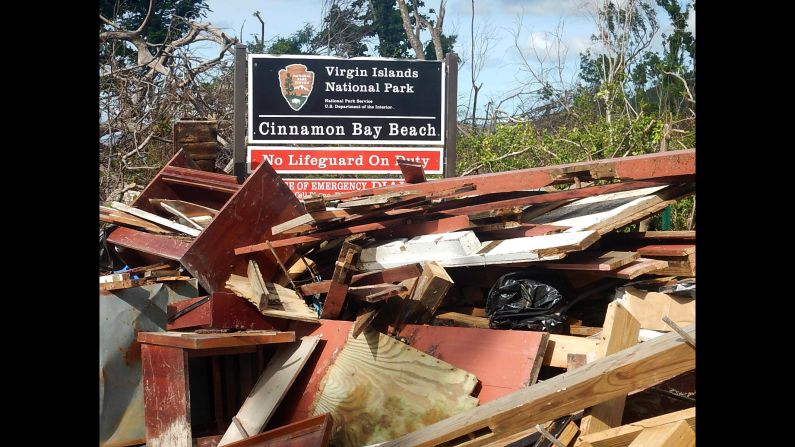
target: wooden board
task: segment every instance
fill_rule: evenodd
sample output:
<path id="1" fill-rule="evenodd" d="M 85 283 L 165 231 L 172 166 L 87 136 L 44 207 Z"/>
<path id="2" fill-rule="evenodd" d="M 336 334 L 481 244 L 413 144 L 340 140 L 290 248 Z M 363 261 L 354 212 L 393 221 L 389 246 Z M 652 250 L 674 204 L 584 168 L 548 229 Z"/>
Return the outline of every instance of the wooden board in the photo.
<path id="1" fill-rule="evenodd" d="M 642 257 L 631 263 L 610 272 L 607 272 L 607 276 L 610 276 L 625 279 L 633 279 L 643 274 L 652 273 L 659 271 L 668 267 L 668 262 L 662 260 L 650 259 Z"/>
<path id="2" fill-rule="evenodd" d="M 146 230 L 146 231 L 158 234 L 172 234 L 175 232 L 169 229 L 163 228 L 153 223 L 124 212 L 110 208 L 100 206 L 100 213 L 99 217 L 100 221 L 122 225 L 128 225 Z"/>
<path id="3" fill-rule="evenodd" d="M 695 244 L 669 244 L 661 245 L 648 245 L 640 247 L 635 250 L 642 256 L 685 256 L 696 252 L 696 248 Z"/>
<path id="4" fill-rule="evenodd" d="M 696 311 L 695 298 L 686 297 L 654 292 L 647 292 L 630 286 L 623 289 L 618 289 L 618 300 L 640 323 L 640 328 L 669 332 L 673 329 L 662 320 L 662 316 L 667 316 L 678 325 L 684 326 L 695 323 Z"/>
<path id="5" fill-rule="evenodd" d="M 408 303 L 414 304 L 407 309 L 407 317 L 405 321 L 412 323 L 427 323 L 433 316 L 449 289 L 453 285 L 453 281 L 443 267 L 437 263 L 432 261 L 424 264 L 422 274 L 418 277 Z"/>
<path id="6" fill-rule="evenodd" d="M 307 305 L 305 301 L 294 291 L 274 283 L 264 283 L 266 294 L 261 298 L 255 294 L 251 287 L 251 283 L 247 277 L 231 274 L 225 286 L 238 296 L 245 298 L 259 310 L 262 315 L 301 321 L 316 322 L 318 318 L 317 313 Z M 267 300 L 267 307 L 261 303 Z"/>
<path id="7" fill-rule="evenodd" d="M 138 217 L 158 224 L 189 235 L 192 236 L 198 236 L 201 231 L 169 220 L 155 214 L 129 206 L 123 203 L 117 202 L 112 202 L 112 208 L 120 210 Z"/>
<path id="8" fill-rule="evenodd" d="M 284 397 L 320 340 L 319 336 L 303 337 L 300 341 L 287 346 L 281 346 L 273 356 L 265 370 L 261 375 L 238 412 L 235 416 L 247 434 L 251 436 L 260 432 L 267 423 Z M 246 438 L 233 423 L 226 431 L 219 444 L 221 446 Z"/>
<path id="9" fill-rule="evenodd" d="M 608 306 L 602 332 L 600 336 L 600 343 L 597 350 L 597 358 L 603 358 L 637 344 L 640 328 L 640 324 L 624 306 L 619 301 L 613 301 Z M 580 424 L 580 432 L 585 435 L 621 425 L 626 396 L 618 396 L 586 410 Z"/>
<path id="10" fill-rule="evenodd" d="M 295 341 L 295 333 L 291 331 L 247 331 L 243 332 L 202 334 L 183 332 L 139 332 L 137 338 L 138 342 L 143 343 L 197 350 L 230 347 L 278 343 L 285 343 Z"/>
<path id="11" fill-rule="evenodd" d="M 695 447 L 696 440 L 695 433 L 689 425 L 684 421 L 679 421 L 668 424 L 646 429 L 642 431 L 629 447 Z"/>
<path id="12" fill-rule="evenodd" d="M 312 410 L 313 414 L 330 413 L 334 420 L 333 445 L 343 447 L 357 447 L 393 439 L 476 406 L 479 401 L 470 395 L 478 379 L 472 374 L 426 354 L 376 331 L 366 330 L 357 338 L 350 337 L 327 374 L 317 396 Z"/>
<path id="13" fill-rule="evenodd" d="M 323 414 L 274 429 L 227 445 L 227 447 L 326 447 L 330 441 L 332 425 L 332 418 L 327 414 Z"/>
<path id="14" fill-rule="evenodd" d="M 623 233 L 619 236 L 623 239 L 628 239 L 676 239 L 695 240 L 696 236 L 695 230 L 688 230 L 684 231 L 651 231 L 637 232 Z"/>
<path id="15" fill-rule="evenodd" d="M 608 271 L 614 270 L 627 265 L 638 259 L 640 255 L 634 252 L 612 251 L 607 252 L 585 252 L 573 254 L 568 256 L 562 261 L 556 261 L 540 263 L 540 267 L 559 270 Z"/>
<path id="16" fill-rule="evenodd" d="M 213 217 L 218 214 L 218 210 L 186 201 L 180 200 L 157 199 L 151 198 L 148 202 L 155 205 L 159 204 L 161 205 L 165 204 L 177 210 L 186 216 L 191 218 L 209 215 Z"/>
<path id="17" fill-rule="evenodd" d="M 562 368 L 568 368 L 568 354 L 583 354 L 591 360 L 595 359 L 600 340 L 582 337 L 554 334 L 550 334 L 546 351 L 543 361 L 543 365 Z"/>
<path id="18" fill-rule="evenodd" d="M 691 254 L 686 256 L 666 257 L 655 256 L 652 258 L 667 261 L 669 266 L 666 268 L 654 271 L 652 274 L 666 276 L 696 276 L 696 253 Z"/>
<path id="19" fill-rule="evenodd" d="M 595 433 L 583 436 L 579 436 L 577 445 L 596 447 L 627 447 L 640 433 L 646 429 L 668 424 L 673 422 L 684 421 L 694 430 L 696 429 L 696 409 L 694 407 L 687 409 L 670 413 Z"/>
<path id="20" fill-rule="evenodd" d="M 677 334 L 670 333 L 593 362 L 583 367 L 564 373 L 481 406 L 461 413 L 394 440 L 384 443 L 380 447 L 411 446 L 418 447 L 431 446 L 455 439 L 467 440 L 466 447 L 475 447 L 497 441 L 527 428 L 628 393 L 635 390 L 651 386 L 695 368 L 695 350 Z M 683 329 L 695 338 L 695 324 Z"/>
<path id="21" fill-rule="evenodd" d="M 354 267 L 362 250 L 359 246 L 347 242 L 344 242 L 334 268 L 328 292 L 325 299 L 321 313 L 321 318 L 337 318 L 343 308 L 348 289 L 353 273 Z"/>
<path id="22" fill-rule="evenodd" d="M 504 396 L 514 391 L 535 384 L 548 342 L 549 334 L 542 332 L 461 328 L 407 324 L 399 333 L 412 347 L 474 374 L 480 380 L 481 388 L 477 397 L 482 404 Z"/>
<path id="23" fill-rule="evenodd" d="M 144 392 L 144 416 L 146 428 L 146 445 L 154 447 L 192 447 L 191 428 L 191 416 L 189 394 L 189 373 L 187 351 L 178 348 L 144 344 L 141 348 L 142 374 L 142 384 Z"/>
<path id="24" fill-rule="evenodd" d="M 437 320 L 446 322 L 461 327 L 482 328 L 489 329 L 489 322 L 488 318 L 481 317 L 455 312 L 446 312 L 438 314 L 433 317 Z"/>
<path id="25" fill-rule="evenodd" d="M 591 231 L 570 233 L 566 232 L 556 234 L 518 238 L 500 241 L 479 241 L 470 230 L 443 234 L 418 236 L 409 240 L 401 239 L 382 243 L 363 249 L 358 266 L 361 271 L 378 270 L 412 263 L 434 261 L 445 267 L 482 266 L 486 265 L 519 263 L 562 258 L 566 253 L 583 250 L 591 245 L 599 239 L 598 233 Z"/>

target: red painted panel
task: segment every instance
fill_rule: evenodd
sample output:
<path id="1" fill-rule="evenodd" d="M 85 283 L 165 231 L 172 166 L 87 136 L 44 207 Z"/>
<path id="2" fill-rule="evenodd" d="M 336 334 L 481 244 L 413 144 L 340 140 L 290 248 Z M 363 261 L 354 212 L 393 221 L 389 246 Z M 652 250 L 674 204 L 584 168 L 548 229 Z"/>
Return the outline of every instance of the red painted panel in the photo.
<path id="1" fill-rule="evenodd" d="M 322 179 L 314 178 L 287 178 L 283 180 L 298 199 L 302 199 L 310 194 L 331 195 L 353 191 L 360 191 L 389 186 L 397 185 L 405 183 L 403 179 L 353 179 L 331 178 Z"/>
<path id="2" fill-rule="evenodd" d="M 285 330 L 289 323 L 285 319 L 265 317 L 251 304 L 244 299 L 231 293 L 217 292 L 212 294 L 210 300 L 180 317 L 176 320 L 168 323 L 167 330 L 173 330 L 191 328 L 231 328 L 249 330 Z M 201 297 L 177 302 L 168 306 L 168 314 L 172 315 L 205 297 Z"/>
<path id="3" fill-rule="evenodd" d="M 147 443 L 148 447 L 192 447 L 190 416 L 188 363 L 186 351 L 180 348 L 141 344 L 144 397 L 144 411 Z"/>
<path id="4" fill-rule="evenodd" d="M 402 174 L 397 161 L 401 159 L 419 162 L 427 173 L 442 174 L 442 148 L 429 149 L 407 148 L 307 148 L 285 147 L 248 147 L 248 161 L 252 169 L 256 169 L 265 159 L 280 174 Z"/>
<path id="5" fill-rule="evenodd" d="M 535 382 L 542 362 L 549 334 L 539 332 L 414 325 L 408 324 L 399 334 L 408 338 L 410 345 L 426 353 L 472 373 L 481 381 L 482 389 L 477 396 L 482 404 L 503 396 Z M 328 369 L 344 346 L 354 322 L 321 319 L 319 325 L 300 322 L 291 329 L 295 331 L 296 339 L 306 335 L 322 334 L 322 339 L 281 405 L 269 426 L 274 427 L 310 417 L 309 408 Z"/>

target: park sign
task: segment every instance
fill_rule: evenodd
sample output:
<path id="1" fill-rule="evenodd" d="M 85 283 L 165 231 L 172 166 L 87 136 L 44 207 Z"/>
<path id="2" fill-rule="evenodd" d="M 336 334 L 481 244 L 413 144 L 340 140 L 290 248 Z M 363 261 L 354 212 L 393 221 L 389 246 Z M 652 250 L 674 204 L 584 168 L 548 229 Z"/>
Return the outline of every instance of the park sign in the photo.
<path id="1" fill-rule="evenodd" d="M 248 143 L 253 145 L 289 143 L 293 144 L 422 145 L 443 145 L 445 141 L 445 69 L 443 61 L 402 60 L 382 58 L 355 58 L 351 59 L 317 56 L 281 56 L 253 54 L 248 57 L 249 104 L 248 117 Z"/>

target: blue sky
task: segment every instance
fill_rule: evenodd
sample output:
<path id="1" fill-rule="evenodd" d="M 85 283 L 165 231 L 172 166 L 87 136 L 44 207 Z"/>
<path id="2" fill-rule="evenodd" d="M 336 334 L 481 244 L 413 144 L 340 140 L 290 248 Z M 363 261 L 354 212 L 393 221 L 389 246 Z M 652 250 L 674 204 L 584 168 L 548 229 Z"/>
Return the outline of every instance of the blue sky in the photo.
<path id="1" fill-rule="evenodd" d="M 560 54 L 565 63 L 565 71 L 559 74 L 566 83 L 576 76 L 579 63 L 579 54 L 587 49 L 590 43 L 589 38 L 596 28 L 588 11 L 593 8 L 593 0 L 475 0 L 475 26 L 476 46 L 482 44 L 484 32 L 489 35 L 489 52 L 477 81 L 483 84 L 478 100 L 478 109 L 490 99 L 498 102 L 528 83 L 529 75 L 516 48 L 517 44 L 522 48 L 529 67 L 536 71 L 549 68 L 552 61 L 548 58 L 544 65 L 539 64 L 533 48 L 543 57 L 546 48 L 552 50 L 551 59 L 558 59 L 556 39 L 551 33 L 558 34 L 565 50 L 565 58 Z M 206 18 L 216 26 L 244 41 L 253 40 L 253 35 L 260 35 L 260 23 L 252 14 L 258 10 L 265 23 L 265 39 L 270 40 L 277 36 L 287 36 L 300 28 L 307 22 L 317 27 L 321 20 L 321 0 L 208 0 L 211 11 Z M 470 22 L 472 17 L 471 0 L 448 0 L 445 21 L 445 33 L 459 35 L 455 50 L 465 60 L 459 72 L 459 104 L 467 104 L 471 82 Z M 663 33 L 669 28 L 663 11 L 657 13 Z M 428 7 L 438 7 L 439 0 L 425 0 Z M 695 14 L 691 11 L 690 22 L 694 30 Z M 512 109 L 507 102 L 502 108 Z"/>

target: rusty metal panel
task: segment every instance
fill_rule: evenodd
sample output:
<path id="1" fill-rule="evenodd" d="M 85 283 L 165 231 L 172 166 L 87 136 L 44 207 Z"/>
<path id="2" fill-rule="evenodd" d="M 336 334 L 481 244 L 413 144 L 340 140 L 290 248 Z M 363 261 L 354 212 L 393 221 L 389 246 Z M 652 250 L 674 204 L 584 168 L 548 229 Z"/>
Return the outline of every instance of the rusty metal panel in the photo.
<path id="1" fill-rule="evenodd" d="M 138 331 L 164 331 L 166 327 L 167 304 L 198 296 L 198 282 L 194 279 L 187 281 L 177 281 L 130 288 L 99 295 L 100 320 L 100 447 L 137 445 L 145 442 L 143 391 L 141 379 L 141 348 L 136 339 Z"/>

